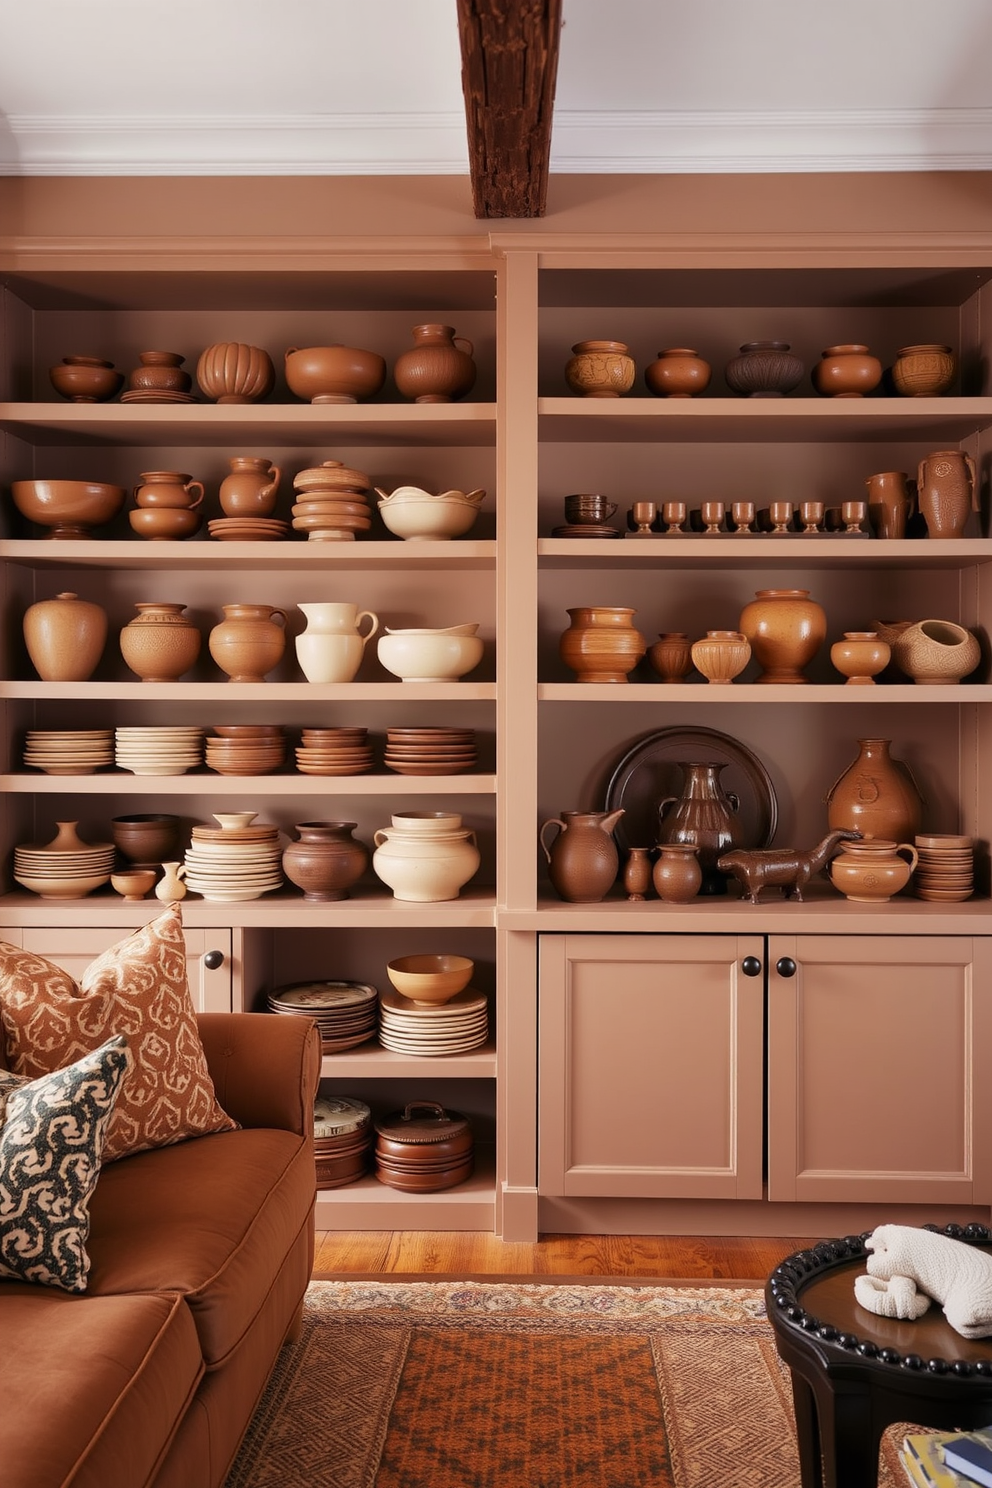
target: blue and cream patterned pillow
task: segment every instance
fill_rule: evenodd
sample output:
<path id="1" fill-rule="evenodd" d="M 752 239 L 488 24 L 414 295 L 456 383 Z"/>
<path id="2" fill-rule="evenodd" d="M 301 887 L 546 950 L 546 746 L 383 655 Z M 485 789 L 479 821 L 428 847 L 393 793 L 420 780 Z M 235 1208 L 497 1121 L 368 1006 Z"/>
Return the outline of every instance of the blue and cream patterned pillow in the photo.
<path id="1" fill-rule="evenodd" d="M 86 1244 L 89 1234 L 89 1200 L 99 1175 L 106 1132 L 123 1078 L 132 1064 L 126 1038 L 116 1035 L 71 1065 L 35 1079 L 0 1070 L 0 1276 L 40 1283 L 75 1293 L 86 1291 L 90 1265 Z"/>

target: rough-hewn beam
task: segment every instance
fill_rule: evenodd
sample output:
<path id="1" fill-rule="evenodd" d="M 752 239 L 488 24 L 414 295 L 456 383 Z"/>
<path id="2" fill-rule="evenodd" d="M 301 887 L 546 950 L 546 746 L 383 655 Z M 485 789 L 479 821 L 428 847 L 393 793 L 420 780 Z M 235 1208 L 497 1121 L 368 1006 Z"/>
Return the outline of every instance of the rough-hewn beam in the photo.
<path id="1" fill-rule="evenodd" d="M 457 0 L 474 211 L 478 218 L 536 218 L 544 215 L 548 180 L 553 107 L 557 68 L 562 0 Z"/>

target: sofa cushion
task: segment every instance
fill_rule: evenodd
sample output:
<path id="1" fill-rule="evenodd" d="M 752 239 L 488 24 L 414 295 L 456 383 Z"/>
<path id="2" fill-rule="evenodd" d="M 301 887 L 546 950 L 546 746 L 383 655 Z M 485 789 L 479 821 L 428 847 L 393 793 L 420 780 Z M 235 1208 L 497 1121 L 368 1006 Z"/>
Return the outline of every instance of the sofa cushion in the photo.
<path id="1" fill-rule="evenodd" d="M 105 1168 L 91 1203 L 91 1295 L 166 1289 L 182 1292 L 193 1315 L 208 1368 L 222 1364 L 247 1331 L 301 1230 L 311 1226 L 316 1174 L 308 1139 L 286 1131 L 260 1128 L 208 1136 L 153 1152 L 137 1154 Z"/>
<path id="2" fill-rule="evenodd" d="M 185 948 L 180 908 L 176 903 L 151 922 L 102 953 L 86 969 L 79 984 L 62 968 L 31 952 L 0 942 L 0 1011 L 11 1070 L 32 1077 L 68 1064 L 115 1033 L 127 1036 L 135 1066 L 125 1082 L 106 1136 L 105 1163 L 125 1154 L 179 1142 L 191 1136 L 233 1128 L 237 1124 L 220 1108 L 204 1057 L 187 980 Z"/>
<path id="3" fill-rule="evenodd" d="M 90 1264 L 86 1244 L 89 1228 L 89 1200 L 99 1175 L 106 1132 L 122 1082 L 131 1062 L 126 1040 L 118 1035 L 66 1068 L 32 1079 L 0 1070 L 0 1277 L 15 1277 L 76 1293 L 85 1291 Z"/>
<path id="4" fill-rule="evenodd" d="M 111 1484 L 140 1488 L 149 1483 L 193 1396 L 204 1369 L 194 1325 L 183 1300 L 175 1295 L 79 1297 L 7 1281 L 0 1288 L 3 1346 L 0 1350 L 0 1476 L 7 1488 L 46 1488 L 71 1482 L 73 1488 L 111 1488 Z"/>

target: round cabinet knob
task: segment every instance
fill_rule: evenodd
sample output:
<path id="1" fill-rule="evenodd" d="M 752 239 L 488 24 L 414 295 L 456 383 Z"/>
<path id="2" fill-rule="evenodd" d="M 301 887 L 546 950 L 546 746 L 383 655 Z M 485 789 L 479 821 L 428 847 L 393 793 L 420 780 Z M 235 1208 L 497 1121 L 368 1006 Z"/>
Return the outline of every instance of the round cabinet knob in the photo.
<path id="1" fill-rule="evenodd" d="M 203 956 L 203 964 L 209 970 L 216 970 L 223 966 L 225 958 L 224 954 L 221 950 L 215 949 L 206 952 Z"/>
<path id="2" fill-rule="evenodd" d="M 797 964 L 791 957 L 781 957 L 776 964 L 776 970 L 779 976 L 786 978 L 790 978 L 794 976 L 797 970 Z"/>
<path id="3" fill-rule="evenodd" d="M 742 973 L 749 977 L 755 977 L 761 974 L 762 966 L 761 961 L 755 956 L 749 955 L 744 958 L 741 964 Z"/>

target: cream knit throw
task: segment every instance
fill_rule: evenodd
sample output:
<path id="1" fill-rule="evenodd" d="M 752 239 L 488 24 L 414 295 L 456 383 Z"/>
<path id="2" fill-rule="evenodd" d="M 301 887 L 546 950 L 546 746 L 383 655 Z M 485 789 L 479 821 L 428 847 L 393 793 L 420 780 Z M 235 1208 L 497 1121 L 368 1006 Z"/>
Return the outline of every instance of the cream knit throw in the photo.
<path id="1" fill-rule="evenodd" d="M 942 1304 L 949 1324 L 965 1338 L 978 1338 L 992 1335 L 992 1257 L 971 1245 L 927 1230 L 888 1224 L 877 1227 L 865 1243 L 868 1252 L 867 1274 L 856 1277 L 854 1285 L 857 1303 L 879 1316 L 913 1320 L 923 1315 L 932 1299 Z"/>

